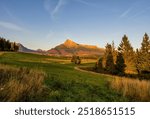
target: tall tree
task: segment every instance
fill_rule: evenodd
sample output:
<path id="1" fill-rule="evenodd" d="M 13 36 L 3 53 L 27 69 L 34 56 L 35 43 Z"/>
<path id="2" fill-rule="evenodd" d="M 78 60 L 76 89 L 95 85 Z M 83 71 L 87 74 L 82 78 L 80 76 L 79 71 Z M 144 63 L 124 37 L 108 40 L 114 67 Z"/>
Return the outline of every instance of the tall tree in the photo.
<path id="1" fill-rule="evenodd" d="M 19 46 L 14 42 L 14 50 L 16 53 L 19 49 Z"/>
<path id="2" fill-rule="evenodd" d="M 103 70 L 103 63 L 102 65 L 103 61 L 103 58 L 101 56 L 96 63 L 96 64 L 95 68 L 97 72 L 102 72 Z"/>
<path id="3" fill-rule="evenodd" d="M 133 48 L 130 43 L 127 36 L 125 35 L 124 35 L 118 49 L 120 50 L 120 51 L 123 55 L 124 61 L 125 59 L 126 69 L 127 71 L 131 69 L 133 69 L 131 68 L 135 66 L 135 54 Z"/>
<path id="4" fill-rule="evenodd" d="M 124 59 L 122 52 L 118 51 L 118 53 L 116 61 L 115 70 L 118 75 L 124 75 L 125 73 L 125 67 L 126 67 Z"/>
<path id="5" fill-rule="evenodd" d="M 115 70 L 114 71 L 115 68 L 113 56 L 112 52 L 112 48 L 111 44 L 107 44 L 106 47 L 106 52 L 105 50 L 106 58 L 106 63 L 105 68 L 107 72 L 113 74 Z"/>
<path id="6" fill-rule="evenodd" d="M 149 71 L 150 73 L 150 41 L 149 37 L 147 33 L 146 32 L 143 38 L 143 40 L 141 44 L 141 47 L 138 53 L 138 58 L 139 66 L 138 67 L 140 71 Z"/>
<path id="7" fill-rule="evenodd" d="M 112 52 L 113 56 L 114 64 L 116 63 L 117 55 L 117 50 L 116 50 L 114 41 L 112 41 Z"/>

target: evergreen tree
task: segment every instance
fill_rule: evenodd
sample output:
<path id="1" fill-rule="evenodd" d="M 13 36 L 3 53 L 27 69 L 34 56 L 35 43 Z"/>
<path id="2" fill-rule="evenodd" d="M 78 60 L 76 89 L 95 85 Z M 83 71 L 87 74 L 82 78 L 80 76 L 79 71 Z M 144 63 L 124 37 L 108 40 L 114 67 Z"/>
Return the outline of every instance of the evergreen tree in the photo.
<path id="1" fill-rule="evenodd" d="M 145 33 L 144 38 L 143 36 L 143 41 L 142 41 L 140 50 L 138 54 L 138 60 L 139 64 L 138 69 L 141 71 L 139 72 L 145 71 L 150 72 L 150 40 L 148 34 Z"/>
<path id="2" fill-rule="evenodd" d="M 137 73 L 140 74 L 141 70 L 141 64 L 140 57 L 141 59 L 141 54 L 137 48 L 136 50 L 136 55 L 135 60 L 136 58 L 135 63 L 135 65 Z"/>
<path id="3" fill-rule="evenodd" d="M 5 45 L 5 39 L 4 38 L 0 38 L 1 39 L 0 42 L 0 50 L 3 51 L 4 51 Z"/>
<path id="4" fill-rule="evenodd" d="M 126 65 L 126 70 L 130 70 L 131 68 L 135 66 L 135 54 L 133 48 L 130 43 L 127 36 L 125 35 L 124 35 L 118 49 L 120 50 L 120 51 L 123 55 L 124 60 Z"/>
<path id="5" fill-rule="evenodd" d="M 118 75 L 124 75 L 125 73 L 125 66 L 126 68 L 125 62 L 123 56 L 124 55 L 120 52 L 119 51 L 117 57 L 116 61 L 115 70 Z"/>
<path id="6" fill-rule="evenodd" d="M 19 46 L 14 42 L 14 50 L 16 53 L 19 49 Z"/>
<path id="7" fill-rule="evenodd" d="M 112 50 L 112 46 L 109 44 L 107 44 L 106 47 L 106 55 L 107 53 L 106 58 L 106 63 L 105 68 L 107 72 L 113 74 L 115 70 L 114 71 L 115 67 L 113 57 Z"/>
<path id="8" fill-rule="evenodd" d="M 150 42 L 149 37 L 147 33 L 146 32 L 143 38 L 143 40 L 141 44 L 141 49 L 140 49 L 142 53 L 144 53 L 148 54 L 150 49 L 149 50 L 150 46 Z"/>
<path id="9" fill-rule="evenodd" d="M 15 42 L 13 43 L 8 40 L 7 40 L 4 38 L 0 37 L 0 51 L 18 51 L 19 49 L 19 47 Z"/>
<path id="10" fill-rule="evenodd" d="M 6 42 L 7 47 L 7 51 L 10 51 L 11 45 L 10 41 L 8 39 Z"/>
<path id="11" fill-rule="evenodd" d="M 116 50 L 114 41 L 112 41 L 112 52 L 113 56 L 114 64 L 116 63 L 117 55 L 117 50 Z"/>
<path id="12" fill-rule="evenodd" d="M 103 63 L 103 59 L 104 58 L 100 57 L 97 62 L 96 65 L 95 69 L 97 69 L 95 70 L 99 72 L 103 71 L 103 66 L 102 61 Z"/>

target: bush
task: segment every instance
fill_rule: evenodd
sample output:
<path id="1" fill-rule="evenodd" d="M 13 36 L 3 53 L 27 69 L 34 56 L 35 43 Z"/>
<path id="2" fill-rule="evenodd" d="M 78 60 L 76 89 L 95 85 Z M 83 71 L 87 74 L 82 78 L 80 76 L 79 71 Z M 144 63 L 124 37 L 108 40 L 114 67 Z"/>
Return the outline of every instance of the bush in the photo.
<path id="1" fill-rule="evenodd" d="M 79 56 L 73 55 L 71 61 L 72 62 L 74 62 L 76 64 L 81 64 L 81 60 Z"/>

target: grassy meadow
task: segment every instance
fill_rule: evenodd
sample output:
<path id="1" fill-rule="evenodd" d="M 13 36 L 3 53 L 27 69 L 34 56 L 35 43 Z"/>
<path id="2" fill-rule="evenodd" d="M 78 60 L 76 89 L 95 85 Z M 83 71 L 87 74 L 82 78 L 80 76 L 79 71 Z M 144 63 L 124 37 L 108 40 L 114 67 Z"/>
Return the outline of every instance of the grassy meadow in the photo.
<path id="1" fill-rule="evenodd" d="M 101 102 L 116 101 L 150 101 L 146 96 L 146 100 L 142 98 L 133 98 L 129 96 L 121 91 L 119 86 L 125 84 L 121 82 L 117 89 L 115 83 L 117 84 L 115 78 L 111 76 L 96 74 L 85 72 L 80 71 L 75 69 L 76 65 L 70 62 L 70 59 L 59 57 L 46 56 L 42 55 L 24 53 L 6 52 L 1 52 L 0 55 L 0 101 L 45 101 L 58 102 L 56 101 L 63 102 L 70 102 L 74 101 L 79 102 L 86 102 L 84 101 L 93 102 L 98 102 L 103 101 Z M 89 60 L 85 59 L 86 60 L 82 60 L 81 66 L 94 66 L 93 59 Z M 140 85 L 148 85 L 143 83 Z"/>

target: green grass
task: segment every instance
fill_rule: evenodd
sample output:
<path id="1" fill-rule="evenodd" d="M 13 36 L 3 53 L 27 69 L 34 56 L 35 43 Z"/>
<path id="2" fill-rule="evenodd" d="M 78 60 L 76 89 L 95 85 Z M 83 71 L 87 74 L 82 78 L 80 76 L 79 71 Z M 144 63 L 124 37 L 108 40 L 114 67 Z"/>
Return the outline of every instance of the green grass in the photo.
<path id="1" fill-rule="evenodd" d="M 81 101 L 79 102 L 87 101 L 91 102 L 92 101 L 130 101 L 125 97 L 124 97 L 120 94 L 108 88 L 107 84 L 108 80 L 114 80 L 110 78 L 111 77 L 101 75 L 97 75 L 84 72 L 81 72 L 74 69 L 75 65 L 71 63 L 63 64 L 59 61 L 55 62 L 47 59 L 62 59 L 59 57 L 54 57 L 38 55 L 35 54 L 19 53 L 6 52 L 0 55 L 0 63 L 3 64 L 10 65 L 14 67 L 25 67 L 38 70 L 41 70 L 46 73 L 45 82 L 45 84 L 47 88 L 44 95 L 42 94 L 41 100 L 44 101 L 63 101 L 67 102 L 74 101 Z M 90 63 L 86 64 L 89 65 L 93 65 Z M 86 65 L 85 63 L 84 66 Z"/>

